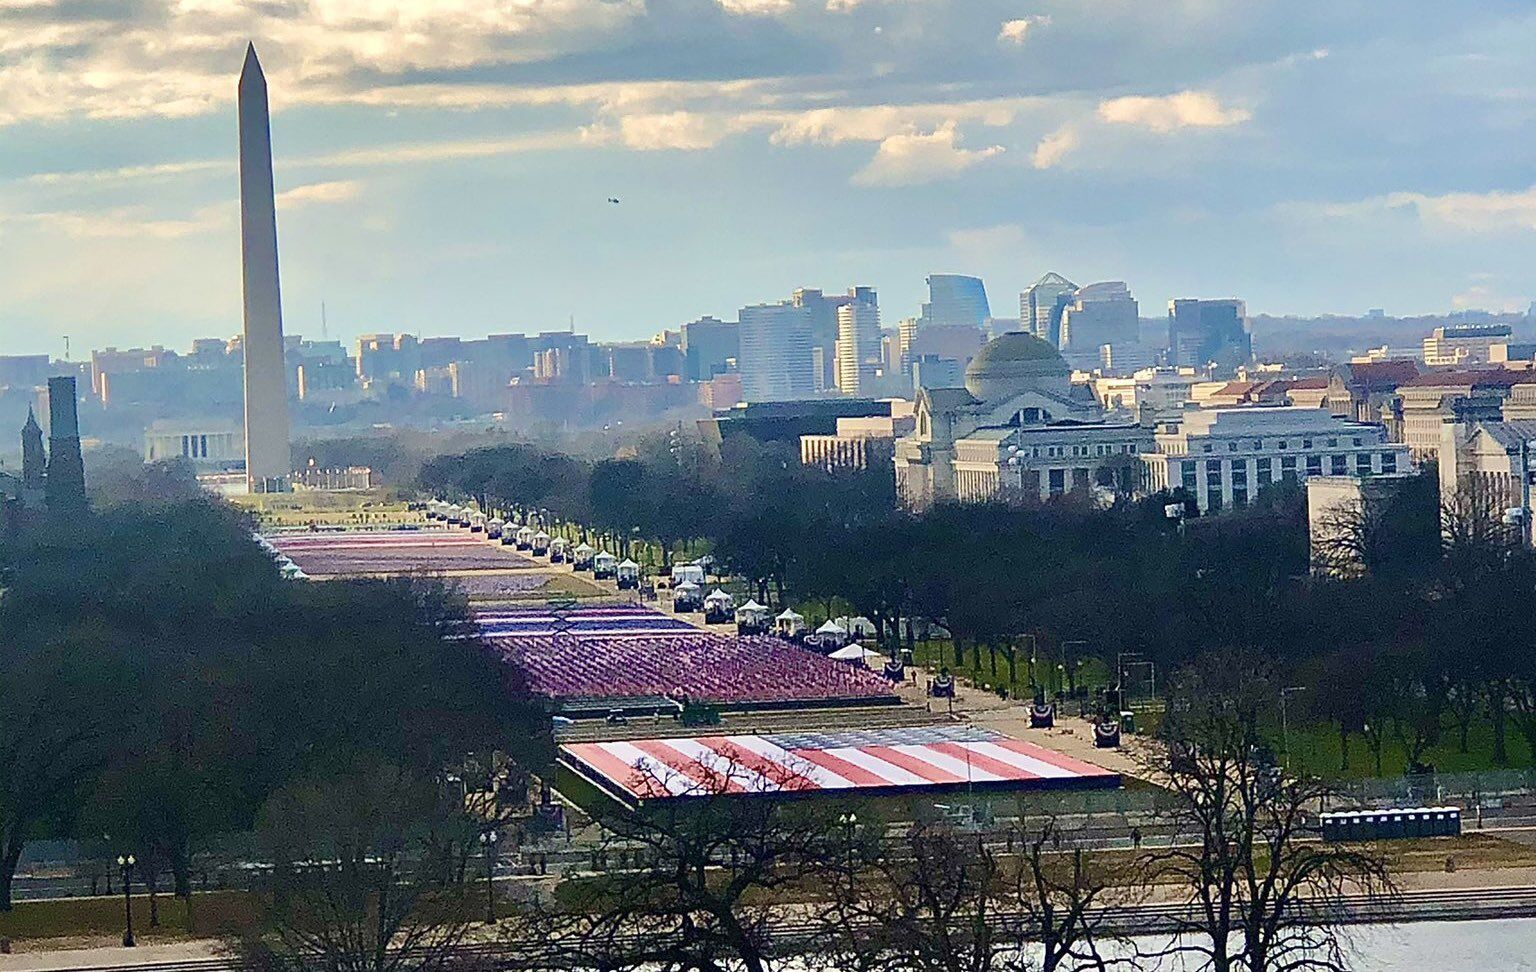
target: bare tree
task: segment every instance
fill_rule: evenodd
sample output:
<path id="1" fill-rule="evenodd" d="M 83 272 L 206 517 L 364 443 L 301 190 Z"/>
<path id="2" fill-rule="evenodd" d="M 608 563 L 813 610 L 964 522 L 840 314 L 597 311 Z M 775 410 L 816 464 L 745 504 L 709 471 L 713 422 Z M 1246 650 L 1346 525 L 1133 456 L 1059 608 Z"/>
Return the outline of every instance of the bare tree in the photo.
<path id="1" fill-rule="evenodd" d="M 842 967 L 885 972 L 1056 972 L 1063 969 L 1106 968 L 1112 963 L 1101 950 L 1107 904 L 1127 904 L 1138 892 L 1117 884 L 1099 858 L 1079 850 L 1061 851 L 1055 822 L 1048 819 L 1036 828 L 984 834 L 964 831 L 944 822 L 919 823 L 894 840 L 859 842 L 860 857 L 851 861 L 827 915 L 829 939 Z"/>
<path id="2" fill-rule="evenodd" d="M 1274 687 L 1254 666 L 1224 659 L 1200 664 L 1182 674 L 1175 688 L 1164 727 L 1164 745 L 1146 759 L 1155 779 L 1178 799 L 1168 816 L 1176 828 L 1172 847 L 1150 854 L 1152 878 L 1184 887 L 1189 910 L 1171 950 L 1196 955 L 1214 972 L 1343 972 L 1348 966 L 1337 918 L 1348 894 L 1391 894 L 1395 889 L 1384 860 L 1368 847 L 1309 841 L 1309 820 L 1333 794 L 1322 780 L 1282 774 L 1260 736 L 1261 718 L 1274 703 Z"/>
<path id="3" fill-rule="evenodd" d="M 273 867 L 264 887 L 264 920 L 261 932 L 235 945 L 235 952 L 253 972 L 303 972 L 314 967 L 339 972 L 435 972 L 455 966 L 471 920 L 463 886 L 442 881 L 440 864 L 428 851 L 426 836 L 457 808 L 446 806 L 436 784 L 414 780 L 392 765 L 369 763 L 326 779 L 279 791 L 265 809 L 259 833 Z"/>
<path id="4" fill-rule="evenodd" d="M 563 903 L 526 914 L 515 935 L 520 944 L 536 940 L 539 963 L 554 967 L 605 970 L 653 968 L 670 972 L 715 972 L 730 965 L 751 972 L 769 972 L 783 959 L 771 927 L 782 917 L 774 898 L 785 892 L 816 894 L 825 875 L 825 862 L 835 846 L 836 823 L 823 808 L 783 798 L 813 784 L 793 766 L 769 767 L 749 754 L 726 752 L 715 757 L 702 756 L 681 771 L 656 763 L 637 765 L 630 788 L 649 797 L 636 807 L 618 807 L 600 820 L 607 833 L 598 852 L 601 875 L 566 886 Z"/>

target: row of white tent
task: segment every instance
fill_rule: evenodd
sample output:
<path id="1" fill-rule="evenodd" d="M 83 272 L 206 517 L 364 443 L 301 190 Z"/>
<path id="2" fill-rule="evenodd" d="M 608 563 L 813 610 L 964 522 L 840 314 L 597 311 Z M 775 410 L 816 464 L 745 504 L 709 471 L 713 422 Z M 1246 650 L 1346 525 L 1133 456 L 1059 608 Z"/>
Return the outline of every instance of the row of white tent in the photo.
<path id="1" fill-rule="evenodd" d="M 253 537 L 260 547 L 273 559 L 281 574 L 287 580 L 301 580 L 308 579 L 308 575 L 289 557 L 276 548 L 267 538 L 258 533 L 252 533 Z"/>

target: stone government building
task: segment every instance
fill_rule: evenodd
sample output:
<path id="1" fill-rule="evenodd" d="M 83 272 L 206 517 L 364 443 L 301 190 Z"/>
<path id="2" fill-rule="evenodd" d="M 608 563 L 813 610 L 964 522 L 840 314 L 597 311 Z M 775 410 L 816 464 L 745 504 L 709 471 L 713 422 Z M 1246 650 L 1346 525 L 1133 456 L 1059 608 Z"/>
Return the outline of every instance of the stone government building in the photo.
<path id="1" fill-rule="evenodd" d="M 1324 475 L 1383 476 L 1413 471 L 1415 461 L 1407 445 L 1390 442 L 1385 426 L 1338 417 L 1327 407 L 1274 404 L 1143 412 L 1143 422 L 1108 421 L 1087 386 L 1072 384 L 1069 364 L 1049 343 L 1023 331 L 1002 335 L 981 349 L 966 370 L 964 388 L 923 389 L 916 402 L 915 430 L 895 442 L 894 461 L 898 492 L 905 505 L 921 510 L 940 502 L 1045 499 L 1075 492 L 1099 501 L 1181 487 L 1190 493 L 1203 514 L 1246 504 L 1266 485 L 1291 477 L 1299 481 Z"/>
<path id="2" fill-rule="evenodd" d="M 1114 494 L 1130 494 L 1136 487 L 1140 454 L 1153 448 L 1153 430 L 1135 424 L 1107 422 L 1090 389 L 1071 383 L 1071 369 L 1060 353 L 1047 342 L 1023 331 L 1004 334 L 984 346 L 966 367 L 964 388 L 922 389 L 917 398 L 915 432 L 897 440 L 894 459 L 898 492 L 906 504 L 919 510 L 944 501 L 983 501 L 995 498 L 1036 496 L 1043 500 L 1075 490 L 1101 489 Z"/>

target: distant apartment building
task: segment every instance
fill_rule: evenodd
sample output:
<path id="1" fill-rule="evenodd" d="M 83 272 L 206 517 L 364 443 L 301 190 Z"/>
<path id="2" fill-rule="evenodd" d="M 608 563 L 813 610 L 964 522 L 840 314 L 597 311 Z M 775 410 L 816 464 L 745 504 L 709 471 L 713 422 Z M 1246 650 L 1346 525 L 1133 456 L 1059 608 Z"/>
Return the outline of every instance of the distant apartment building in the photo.
<path id="1" fill-rule="evenodd" d="M 1437 327 L 1423 340 L 1423 356 L 1425 364 L 1431 366 L 1451 366 L 1486 363 L 1490 360 L 1492 347 L 1496 344 L 1507 344 L 1512 332 L 1511 326 L 1506 324 L 1462 324 Z"/>
<path id="2" fill-rule="evenodd" d="M 1031 333 L 1057 348 L 1061 347 L 1061 324 L 1062 314 L 1073 293 L 1079 289 L 1077 285 L 1059 274 L 1050 272 L 1040 278 L 1020 295 L 1020 320 L 1022 329 Z"/>
<path id="3" fill-rule="evenodd" d="M 1245 302 L 1237 299 L 1174 299 L 1168 303 L 1168 349 L 1170 365 L 1198 368 L 1213 366 L 1220 371 L 1229 373 L 1253 360 L 1252 342 Z"/>
<path id="4" fill-rule="evenodd" d="M 882 336 L 877 296 L 873 288 L 855 288 L 852 300 L 838 308 L 838 337 L 836 345 L 837 389 L 845 394 L 856 395 L 869 392 L 876 379 L 883 372 L 882 351 Z"/>
<path id="5" fill-rule="evenodd" d="M 682 326 L 680 344 L 684 359 L 684 374 L 689 381 L 708 381 L 716 375 L 724 373 L 734 367 L 740 351 L 739 326 L 736 322 L 725 322 L 712 317 L 705 317 Z"/>
<path id="6" fill-rule="evenodd" d="M 748 403 L 798 400 L 813 397 L 819 383 L 812 352 L 812 316 L 808 308 L 788 302 L 744 306 L 739 313 L 740 354 L 738 364 L 744 398 Z"/>
<path id="7" fill-rule="evenodd" d="M 1368 476 L 1412 471 L 1413 461 L 1405 444 L 1388 442 L 1385 427 L 1340 420 L 1323 407 L 1246 407 L 1186 410 L 1177 421 L 1157 429 L 1154 450 L 1141 456 L 1145 479 L 1143 488 L 1149 492 L 1182 488 L 1195 499 L 1202 514 L 1249 504 L 1265 486 L 1290 477 L 1302 482 L 1311 476 L 1332 475 Z"/>
<path id="8" fill-rule="evenodd" d="M 1139 326 L 1138 305 L 1125 283 L 1120 281 L 1106 281 L 1079 288 L 1062 310 L 1059 348 L 1067 362 L 1075 368 L 1091 369 L 1099 363 L 1102 346 L 1139 345 Z"/>
<path id="9" fill-rule="evenodd" d="M 891 401 L 891 414 L 882 416 L 838 417 L 836 433 L 830 434 L 809 434 L 800 436 L 801 458 L 803 464 L 828 469 L 857 469 L 890 467 L 894 456 L 895 439 L 910 434 L 916 426 L 912 402 L 903 400 Z"/>

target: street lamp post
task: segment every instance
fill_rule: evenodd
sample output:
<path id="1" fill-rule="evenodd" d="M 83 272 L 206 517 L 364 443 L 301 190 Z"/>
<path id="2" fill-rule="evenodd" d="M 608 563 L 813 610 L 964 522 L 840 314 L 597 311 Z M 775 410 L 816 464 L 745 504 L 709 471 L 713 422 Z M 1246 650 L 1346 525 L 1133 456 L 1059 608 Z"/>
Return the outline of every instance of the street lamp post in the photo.
<path id="1" fill-rule="evenodd" d="M 496 924 L 498 920 L 496 914 L 495 908 L 493 878 L 494 874 L 495 850 L 499 837 L 498 832 L 493 829 L 480 834 L 480 841 L 485 849 L 486 871 L 486 888 L 487 924 Z"/>
<path id="2" fill-rule="evenodd" d="M 131 904 L 131 872 L 137 861 L 133 854 L 118 855 L 117 863 L 122 873 L 122 882 L 125 905 L 125 930 L 122 941 L 123 947 L 135 947 L 136 943 L 133 930 Z"/>
<path id="3" fill-rule="evenodd" d="M 858 820 L 856 813 L 850 812 L 839 815 L 837 821 L 844 832 L 847 862 L 850 884 L 853 880 L 854 850 L 854 842 Z"/>
<path id="4" fill-rule="evenodd" d="M 1282 722 L 1282 740 L 1283 762 L 1285 770 L 1289 772 L 1288 716 L 1287 701 L 1289 694 L 1306 691 L 1306 686 L 1282 687 L 1280 695 Z"/>

